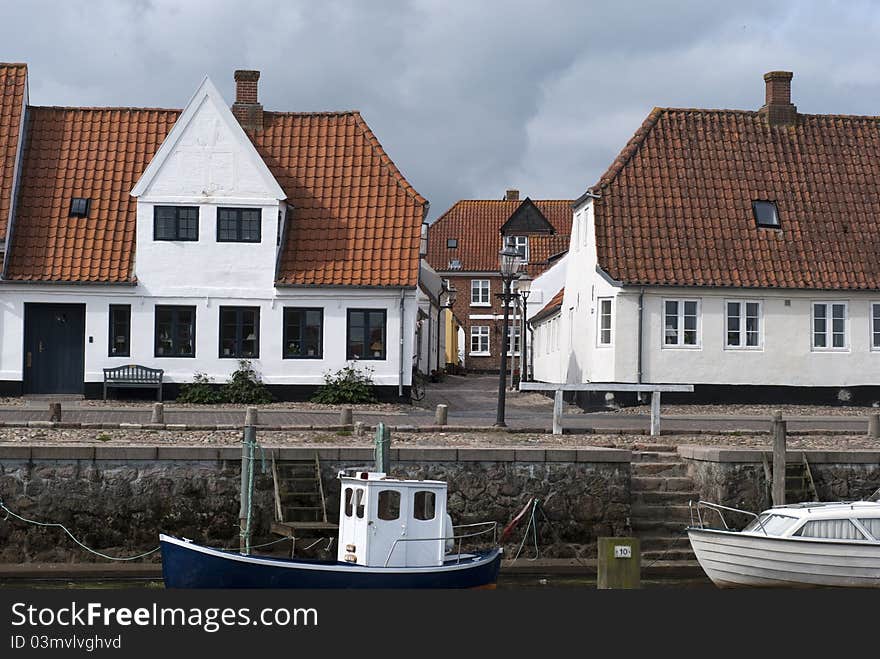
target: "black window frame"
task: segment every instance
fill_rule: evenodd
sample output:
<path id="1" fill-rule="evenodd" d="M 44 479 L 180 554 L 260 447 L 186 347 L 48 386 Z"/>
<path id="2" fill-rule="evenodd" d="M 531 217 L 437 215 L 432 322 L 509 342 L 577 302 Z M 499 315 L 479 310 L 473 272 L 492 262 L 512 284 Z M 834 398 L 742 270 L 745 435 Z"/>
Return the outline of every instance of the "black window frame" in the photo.
<path id="1" fill-rule="evenodd" d="M 324 335 L 324 307 L 290 307 L 284 306 L 282 316 L 283 330 L 282 359 L 323 359 Z M 292 340 L 289 333 L 289 329 L 292 324 L 288 320 L 290 314 L 297 313 L 301 313 L 302 317 L 299 324 L 300 338 L 301 345 L 305 343 L 302 337 L 308 324 L 307 319 L 308 312 L 317 312 L 319 315 L 319 333 L 318 350 L 316 355 L 296 354 L 288 351 L 288 343 Z"/>
<path id="2" fill-rule="evenodd" d="M 260 349 L 260 306 L 220 306 L 218 314 L 218 358 L 223 359 L 259 359 Z M 243 355 L 242 344 L 246 340 L 243 336 L 243 313 L 255 313 L 253 321 L 255 340 L 255 349 L 253 355 Z M 233 354 L 227 355 L 223 354 L 224 330 L 224 313 L 235 313 L 235 328 L 234 349 Z"/>
<path id="3" fill-rule="evenodd" d="M 156 205 L 154 208 L 154 221 L 153 226 L 154 230 L 153 237 L 154 241 L 196 242 L 199 240 L 199 236 L 200 214 L 198 206 L 180 206 Z M 174 223 L 174 237 L 162 236 L 159 235 L 159 211 L 172 208 L 175 212 Z M 186 236 L 182 237 L 181 226 L 181 211 L 195 211 L 195 232 L 194 236 Z"/>
<path id="4" fill-rule="evenodd" d="M 373 308 L 351 308 L 347 310 L 346 333 L 346 357 L 349 360 L 368 361 L 383 361 L 387 360 L 388 350 L 387 309 Z M 364 314 L 364 322 L 365 334 L 364 347 L 368 347 L 366 339 L 366 335 L 370 333 L 369 316 L 374 313 L 382 315 L 382 340 L 383 344 L 381 356 L 358 356 L 354 355 L 351 349 L 352 314 Z"/>
<path id="5" fill-rule="evenodd" d="M 258 208 L 218 207 L 216 219 L 216 238 L 217 242 L 230 243 L 251 243 L 256 244 L 262 242 L 262 209 Z M 231 213 L 235 214 L 235 238 L 225 238 L 221 236 L 221 213 Z M 246 239 L 242 237 L 243 230 L 244 213 L 257 213 L 256 221 L 257 235 L 256 239 Z"/>
<path id="6" fill-rule="evenodd" d="M 69 210 L 69 217 L 77 217 L 84 218 L 88 217 L 90 209 L 90 198 L 80 197 L 72 197 Z M 81 203 L 83 207 L 82 209 L 76 209 L 75 206 L 79 203 Z"/>
<path id="7" fill-rule="evenodd" d="M 130 357 L 131 349 L 131 305 L 115 304 L 110 304 L 108 314 L 109 318 L 108 339 L 108 357 L 114 358 L 119 357 Z M 118 325 L 116 322 L 116 312 L 125 312 L 126 316 L 125 321 L 126 326 L 125 335 L 125 348 L 124 352 L 114 352 L 114 348 L 117 344 L 116 338 L 118 333 Z"/>
<path id="8" fill-rule="evenodd" d="M 758 199 L 752 201 L 752 206 L 753 216 L 756 224 L 759 228 L 776 229 L 781 229 L 782 227 L 778 207 L 775 201 Z M 772 207 L 774 216 L 776 219 L 776 223 L 774 224 L 763 222 L 759 219 L 759 214 L 758 210 L 759 204 L 766 204 Z"/>
<path id="9" fill-rule="evenodd" d="M 447 248 L 450 249 L 456 249 L 458 246 L 458 239 L 456 238 L 448 238 L 447 241 Z"/>
<path id="10" fill-rule="evenodd" d="M 197 315 L 196 306 L 190 305 L 156 305 L 154 309 L 154 357 L 159 358 L 195 358 L 196 354 L 196 343 Z M 191 312 L 191 334 L 192 354 L 178 354 L 177 345 L 176 345 L 179 340 L 177 329 L 180 324 L 178 316 L 182 310 L 187 310 Z M 171 321 L 171 343 L 174 350 L 174 354 L 159 354 L 159 320 L 160 312 L 166 311 L 170 311 L 172 316 Z"/>

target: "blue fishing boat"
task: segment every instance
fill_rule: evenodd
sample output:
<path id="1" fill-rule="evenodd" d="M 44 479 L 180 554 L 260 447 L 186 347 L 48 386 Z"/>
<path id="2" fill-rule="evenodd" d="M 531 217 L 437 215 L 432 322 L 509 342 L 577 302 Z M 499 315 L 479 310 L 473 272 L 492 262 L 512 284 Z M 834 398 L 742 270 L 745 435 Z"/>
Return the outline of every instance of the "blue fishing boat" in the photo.
<path id="1" fill-rule="evenodd" d="M 470 588 L 495 587 L 503 551 L 497 544 L 497 524 L 490 522 L 454 527 L 446 510 L 447 486 L 443 481 L 392 479 L 381 472 L 340 473 L 341 488 L 337 560 L 329 561 L 259 556 L 212 548 L 167 535 L 160 535 L 164 583 L 167 588 Z M 491 537 L 493 548 L 463 553 L 462 541 Z"/>

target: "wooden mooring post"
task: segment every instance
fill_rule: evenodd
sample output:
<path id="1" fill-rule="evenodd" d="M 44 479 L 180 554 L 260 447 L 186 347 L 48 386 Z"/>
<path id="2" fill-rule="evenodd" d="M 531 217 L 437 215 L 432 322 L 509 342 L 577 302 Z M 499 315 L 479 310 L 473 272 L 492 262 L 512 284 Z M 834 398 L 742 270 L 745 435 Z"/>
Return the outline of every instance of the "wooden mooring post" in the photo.
<path id="1" fill-rule="evenodd" d="M 786 455 L 786 423 L 783 419 L 781 411 L 776 411 L 773 416 L 772 423 L 773 451 L 772 486 L 771 493 L 773 506 L 780 506 L 785 504 Z"/>
<path id="2" fill-rule="evenodd" d="M 62 422 L 62 411 L 60 402 L 53 402 L 49 404 L 50 422 Z"/>
<path id="3" fill-rule="evenodd" d="M 873 413 L 869 415 L 868 424 L 868 437 L 876 439 L 880 439 L 880 413 Z"/>
<path id="4" fill-rule="evenodd" d="M 253 464 L 256 441 L 256 426 L 247 424 L 244 429 L 242 440 L 241 467 L 240 508 L 239 514 L 240 530 L 240 553 L 244 555 L 250 554 L 250 548 L 252 513 L 253 473 Z"/>
<path id="5" fill-rule="evenodd" d="M 377 472 L 385 473 L 389 473 L 390 465 L 390 431 L 384 423 L 380 422 L 377 426 L 375 440 L 375 467 Z"/>
<path id="6" fill-rule="evenodd" d="M 598 542 L 597 589 L 640 589 L 640 539 L 631 537 L 599 537 Z"/>
<path id="7" fill-rule="evenodd" d="M 556 389 L 554 396 L 554 400 L 552 426 L 552 435 L 562 435 L 563 433 L 562 423 L 563 407 L 563 391 L 560 389 Z"/>

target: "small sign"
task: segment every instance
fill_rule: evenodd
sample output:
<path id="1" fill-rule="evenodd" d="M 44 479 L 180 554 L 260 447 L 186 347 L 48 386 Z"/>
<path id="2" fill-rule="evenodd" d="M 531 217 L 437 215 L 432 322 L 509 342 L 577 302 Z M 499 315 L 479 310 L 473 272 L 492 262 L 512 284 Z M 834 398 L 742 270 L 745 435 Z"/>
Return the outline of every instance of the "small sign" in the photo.
<path id="1" fill-rule="evenodd" d="M 614 545 L 614 559 L 627 558 L 632 558 L 632 547 L 624 545 Z"/>

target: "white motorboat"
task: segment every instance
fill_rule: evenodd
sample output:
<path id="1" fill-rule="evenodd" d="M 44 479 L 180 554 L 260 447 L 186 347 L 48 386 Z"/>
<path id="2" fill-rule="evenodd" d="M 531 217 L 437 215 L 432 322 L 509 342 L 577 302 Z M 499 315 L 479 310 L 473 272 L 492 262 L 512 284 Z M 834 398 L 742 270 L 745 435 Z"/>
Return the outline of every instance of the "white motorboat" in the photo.
<path id="1" fill-rule="evenodd" d="M 698 561 L 712 582 L 718 587 L 774 587 L 779 588 L 830 587 L 880 588 L 880 502 L 868 501 L 821 503 L 814 502 L 777 506 L 757 514 L 707 502 L 701 501 L 691 506 L 692 520 L 687 532 Z M 731 530 L 724 516 L 725 512 L 741 513 L 753 517 L 752 521 L 740 531 Z M 707 510 L 718 512 L 722 528 L 708 528 L 705 519 Z"/>

